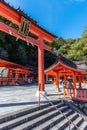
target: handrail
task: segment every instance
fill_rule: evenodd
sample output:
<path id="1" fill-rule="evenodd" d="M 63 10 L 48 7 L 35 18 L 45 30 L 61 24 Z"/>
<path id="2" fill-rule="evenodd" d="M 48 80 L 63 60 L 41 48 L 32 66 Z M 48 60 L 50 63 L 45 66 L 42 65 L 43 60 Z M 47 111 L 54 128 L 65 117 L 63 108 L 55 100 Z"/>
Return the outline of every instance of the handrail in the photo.
<path id="1" fill-rule="evenodd" d="M 52 102 L 47 98 L 48 97 L 39 92 L 51 105 L 59 112 L 66 118 L 64 119 L 67 119 L 69 123 L 69 125 L 71 124 L 70 123 L 74 125 L 74 127 L 75 127 L 79 130 L 80 130 L 78 126 L 71 121 L 64 113 L 63 115 L 63 112 L 56 107 L 53 103 L 54 102 Z M 68 127 L 70 128 L 70 126 Z"/>

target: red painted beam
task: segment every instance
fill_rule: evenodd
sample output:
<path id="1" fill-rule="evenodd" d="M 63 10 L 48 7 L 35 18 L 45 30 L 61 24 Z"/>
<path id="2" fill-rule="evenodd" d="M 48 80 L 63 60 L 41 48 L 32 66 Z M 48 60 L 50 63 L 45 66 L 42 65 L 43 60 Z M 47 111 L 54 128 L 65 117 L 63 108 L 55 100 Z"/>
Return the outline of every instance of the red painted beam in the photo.
<path id="1" fill-rule="evenodd" d="M 6 5 L 4 5 L 4 4 L 0 2 L 0 16 L 5 17 L 5 18 L 19 26 L 20 25 L 21 17 L 20 15 L 16 15 L 18 14 L 16 13 L 11 9 L 10 11 L 10 8 L 6 7 Z"/>
<path id="2" fill-rule="evenodd" d="M 39 42 L 36 40 L 35 40 L 32 38 L 28 36 L 24 36 L 17 33 L 19 32 L 17 30 L 13 28 L 8 26 L 5 24 L 1 22 L 0 23 L 0 30 L 13 36 L 18 38 L 27 42 L 33 43 L 34 45 L 39 46 Z"/>
<path id="3" fill-rule="evenodd" d="M 19 32 L 17 30 L 13 28 L 8 26 L 5 24 L 1 22 L 0 23 L 0 30 L 6 33 L 10 34 L 15 37 L 24 41 L 34 44 L 36 46 L 40 46 L 40 41 L 39 40 L 35 40 L 32 38 L 28 36 L 23 36 L 17 33 Z M 43 48 L 46 50 L 51 51 L 51 47 L 50 47 L 47 45 L 45 43 Z"/>
<path id="4" fill-rule="evenodd" d="M 0 16 L 6 17 L 5 18 L 19 26 L 21 21 L 21 14 L 9 6 L 4 3 L 5 2 L 0 2 Z M 30 20 L 31 24 L 30 25 L 30 30 L 28 30 L 32 33 L 36 34 L 38 36 L 42 35 L 45 41 L 46 40 L 49 42 L 51 42 L 57 37 L 55 36 L 44 29 L 40 27 L 40 26 Z"/>
<path id="5" fill-rule="evenodd" d="M 44 49 L 51 52 L 52 51 L 51 47 L 45 44 L 44 45 Z"/>

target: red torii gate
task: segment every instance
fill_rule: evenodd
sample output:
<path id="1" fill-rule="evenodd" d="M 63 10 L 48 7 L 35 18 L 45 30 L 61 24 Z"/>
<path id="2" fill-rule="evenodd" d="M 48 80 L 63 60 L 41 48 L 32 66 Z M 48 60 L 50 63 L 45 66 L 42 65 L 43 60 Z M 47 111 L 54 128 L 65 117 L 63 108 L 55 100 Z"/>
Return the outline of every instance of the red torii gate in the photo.
<path id="1" fill-rule="evenodd" d="M 28 20 L 30 21 L 30 25 L 29 32 L 30 32 L 38 36 L 38 39 L 36 40 L 28 36 L 26 36 L 19 34 L 17 30 L 11 27 L 10 27 L 2 22 L 0 22 L 0 30 L 4 32 L 9 34 L 11 30 L 11 32 L 12 36 L 16 37 L 30 43 L 32 43 L 38 47 L 38 83 L 40 86 L 40 91 L 43 92 L 45 91 L 44 84 L 44 49 L 50 51 L 51 51 L 51 47 L 47 46 L 49 45 L 44 44 L 44 41 L 42 40 L 45 40 L 49 42 L 52 42 L 56 37 L 56 36 L 50 33 L 41 27 L 32 19 L 28 16 L 26 16 L 23 12 L 19 11 L 18 11 L 5 2 L 3 1 L 5 0 L 0 0 L 0 16 L 4 17 L 5 18 L 15 24 L 19 26 L 20 26 L 21 22 L 22 16 Z"/>

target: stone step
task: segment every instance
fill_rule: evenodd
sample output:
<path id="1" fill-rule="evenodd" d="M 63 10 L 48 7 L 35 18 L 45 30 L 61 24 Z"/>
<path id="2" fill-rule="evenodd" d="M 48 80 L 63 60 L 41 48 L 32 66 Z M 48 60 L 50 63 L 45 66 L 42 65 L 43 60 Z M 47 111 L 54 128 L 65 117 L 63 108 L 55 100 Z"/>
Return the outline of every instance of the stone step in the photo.
<path id="1" fill-rule="evenodd" d="M 80 125 L 83 124 L 83 119 L 79 117 L 74 121 L 74 125 L 75 123 L 81 130 Z M 76 128 L 74 126 L 70 126 L 71 130 L 74 130 Z"/>
<path id="2" fill-rule="evenodd" d="M 48 129 L 53 130 L 69 130 L 69 123 L 67 119 L 65 119 L 65 118 L 59 111 L 54 108 L 55 107 L 50 105 L 52 104 L 47 103 L 44 105 L 39 106 L 41 107 L 35 106 L 31 108 L 27 108 L 23 110 L 16 112 L 13 113 L 9 115 L 10 114 L 0 117 L 0 130 L 50 130 Z M 65 104 L 59 100 L 52 103 L 60 110 L 75 124 L 82 130 L 87 130 L 87 122 L 82 119 L 82 117 L 81 117 L 76 113 L 78 112 L 73 111 L 73 109 L 69 106 Z M 73 124 L 70 124 L 70 130 L 77 130 L 76 127 L 75 128 Z"/>
<path id="3" fill-rule="evenodd" d="M 62 114 L 58 114 L 60 115 L 56 116 L 49 121 L 49 120 L 45 122 L 39 126 L 36 127 L 32 130 L 38 130 L 43 129 L 41 130 L 46 130 L 50 128 L 51 129 L 54 125 L 55 126 L 57 120 L 60 120 L 58 119 L 63 117 Z M 69 116 L 72 112 L 72 110 L 68 110 L 64 111 L 64 114 L 66 114 L 66 112 Z M 56 127 L 54 127 L 54 128 L 55 128 Z"/>
<path id="4" fill-rule="evenodd" d="M 57 110 L 53 110 L 55 111 L 50 112 L 45 115 L 43 115 L 38 118 L 32 120 L 32 121 L 24 123 L 23 124 L 18 126 L 19 127 L 15 127 L 11 130 L 19 130 L 24 129 L 28 130 L 32 129 L 37 126 L 38 126 L 44 122 L 48 121 L 49 120 L 58 115 L 59 115 L 59 112 Z M 69 107 L 66 106 L 64 107 L 58 108 L 62 111 L 64 111 Z"/>
<path id="5" fill-rule="evenodd" d="M 0 124 L 4 122 L 6 122 L 14 119 L 20 117 L 24 115 L 26 115 L 32 112 L 38 111 L 39 109 L 38 105 L 35 106 L 30 108 L 29 107 L 15 112 L 4 115 L 0 117 Z M 47 107 L 51 106 L 51 104 L 47 103 L 44 105 L 40 105 L 40 109 L 45 109 Z M 58 102 L 54 102 L 54 105 L 58 103 L 62 104 L 61 103 L 60 101 L 56 101 Z"/>
<path id="6" fill-rule="evenodd" d="M 83 121 L 83 122 L 80 126 L 81 129 L 83 130 L 87 130 L 87 121 Z"/>
<path id="7" fill-rule="evenodd" d="M 22 109 L 19 111 L 18 111 L 4 115 L 0 117 L 0 124 L 4 122 L 9 121 L 11 120 L 19 117 L 30 113 L 33 112 L 40 110 L 39 109 L 38 104 L 37 106 L 33 107 L 29 109 L 29 108 Z M 51 105 L 47 104 L 45 105 L 41 105 L 40 108 L 43 109 Z"/>
<path id="8" fill-rule="evenodd" d="M 64 120 L 63 118 L 62 122 L 60 122 L 55 126 L 50 130 L 52 130 L 56 129 L 61 130 L 65 130 L 66 127 L 69 126 L 69 122 L 64 116 Z M 70 115 L 66 116 L 71 120 L 77 118 L 77 114 L 75 112 L 74 114 L 72 110 L 72 114 L 71 112 Z"/>
<path id="9" fill-rule="evenodd" d="M 15 126 L 17 126 L 21 124 L 34 119 L 42 115 L 48 114 L 47 113 L 55 110 L 56 109 L 52 106 L 49 107 L 47 107 L 43 109 L 39 109 L 39 111 L 36 111 L 32 113 L 32 112 L 26 115 L 24 115 L 20 117 L 16 118 L 13 120 L 11 120 L 1 124 L 0 127 L 0 129 L 5 129 L 9 128 L 9 129 Z M 58 107 L 62 107 L 63 105 L 60 101 L 59 105 L 57 102 L 57 105 L 54 106 Z M 67 107 L 67 106 L 66 105 L 66 107 Z"/>
<path id="10" fill-rule="evenodd" d="M 23 124 L 18 126 L 19 127 L 15 127 L 11 130 L 19 130 L 23 129 L 30 130 L 34 128 L 32 127 L 35 127 L 41 124 L 45 121 L 49 120 L 58 114 L 60 114 L 56 111 L 57 110 L 53 111 L 45 115 L 43 115 L 38 118 L 34 119 L 31 121 L 24 123 Z"/>
<path id="11" fill-rule="evenodd" d="M 78 126 L 80 130 L 84 130 L 80 128 L 80 125 L 83 124 L 83 120 L 78 114 L 76 118 L 73 119 L 75 120 L 70 119 L 72 120 L 74 124 Z M 77 129 L 74 125 L 70 123 L 70 130 L 76 130 L 74 129 L 78 130 Z M 69 126 L 67 126 L 65 130 L 69 129 Z"/>

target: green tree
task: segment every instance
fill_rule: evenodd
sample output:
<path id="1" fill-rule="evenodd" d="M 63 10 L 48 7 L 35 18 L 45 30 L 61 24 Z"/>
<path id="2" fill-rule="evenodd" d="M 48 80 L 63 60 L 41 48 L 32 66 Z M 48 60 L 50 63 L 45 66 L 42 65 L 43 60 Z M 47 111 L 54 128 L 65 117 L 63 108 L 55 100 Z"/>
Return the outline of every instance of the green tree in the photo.
<path id="1" fill-rule="evenodd" d="M 68 38 L 70 39 L 67 39 L 65 40 L 67 44 L 71 44 L 70 45 L 75 43 L 76 39 Z"/>
<path id="2" fill-rule="evenodd" d="M 66 55 L 71 46 L 72 45 L 68 43 L 67 45 L 67 43 L 65 44 L 64 45 L 60 47 L 59 52 L 64 55 Z"/>
<path id="3" fill-rule="evenodd" d="M 80 40 L 75 42 L 75 44 L 72 44 L 70 50 L 68 51 L 67 58 L 71 59 L 72 60 L 85 60 L 86 59 L 87 51 L 87 38 L 84 38 L 80 39 Z"/>
<path id="4" fill-rule="evenodd" d="M 61 37 L 60 37 L 56 39 L 52 42 L 52 45 L 51 43 L 52 48 L 56 48 L 57 50 L 67 42 Z"/>
<path id="5" fill-rule="evenodd" d="M 86 26 L 82 34 L 82 38 L 87 38 L 87 28 Z"/>

